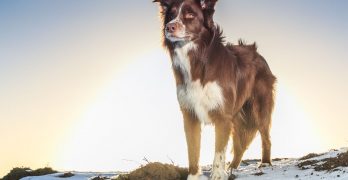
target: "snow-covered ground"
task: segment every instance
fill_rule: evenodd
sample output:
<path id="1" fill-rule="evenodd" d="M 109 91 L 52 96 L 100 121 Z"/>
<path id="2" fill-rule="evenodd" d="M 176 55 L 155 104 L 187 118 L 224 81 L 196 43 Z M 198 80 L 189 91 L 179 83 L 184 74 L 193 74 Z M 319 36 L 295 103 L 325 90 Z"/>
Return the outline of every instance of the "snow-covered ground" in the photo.
<path id="1" fill-rule="evenodd" d="M 48 175 L 40 176 L 34 176 L 22 178 L 21 180 L 90 180 L 94 178 L 100 176 L 98 177 L 108 178 L 110 179 L 117 176 L 117 173 L 99 173 L 89 172 L 85 173 L 81 172 L 71 172 L 75 175 L 71 177 L 62 178 L 58 176 L 60 176 L 64 174 L 65 173 L 57 173 Z"/>
<path id="2" fill-rule="evenodd" d="M 312 158 L 304 160 L 294 159 L 282 159 L 277 161 L 273 161 L 273 167 L 258 168 L 259 164 L 255 161 L 254 163 L 250 162 L 249 161 L 249 165 L 242 165 L 238 170 L 234 170 L 233 174 L 237 176 L 237 179 L 244 180 L 263 179 L 267 180 L 268 179 L 302 179 L 300 180 L 311 179 L 317 180 L 326 179 L 344 179 L 348 180 L 348 167 L 343 167 L 335 168 L 335 171 L 315 171 L 313 167 L 310 166 L 306 167 L 307 169 L 303 170 L 296 165 L 302 162 L 312 160 L 317 160 L 319 161 L 328 158 L 336 157 L 343 152 L 347 152 L 348 148 L 343 148 L 339 150 L 332 150 L 319 156 Z"/>
<path id="3" fill-rule="evenodd" d="M 271 179 L 298 179 L 305 180 L 309 179 L 313 180 L 332 179 L 343 179 L 348 180 L 348 167 L 339 167 L 329 171 L 315 171 L 314 169 L 315 165 L 323 164 L 326 158 L 331 158 L 336 157 L 340 154 L 348 151 L 348 148 L 343 148 L 338 150 L 332 150 L 315 157 L 303 160 L 297 159 L 279 159 L 273 161 L 273 166 L 269 167 L 258 168 L 259 165 L 257 160 L 249 160 L 242 164 L 238 170 L 234 170 L 233 173 L 237 178 L 239 180 L 249 180 L 260 179 L 264 180 Z M 60 178 L 59 176 L 65 173 L 58 173 L 44 176 L 30 177 L 22 178 L 21 180 L 84 180 L 90 180 L 98 176 L 106 178 L 113 178 L 117 177 L 117 173 L 87 173 L 73 172 L 74 176 L 67 178 Z M 306 161 L 313 161 L 311 160 L 318 162 L 313 165 L 308 165 L 303 168 L 299 168 L 297 165 Z M 205 171 L 204 175 L 205 174 L 209 176 L 209 171 Z M 209 167 L 205 167 L 205 169 L 209 169 Z"/>

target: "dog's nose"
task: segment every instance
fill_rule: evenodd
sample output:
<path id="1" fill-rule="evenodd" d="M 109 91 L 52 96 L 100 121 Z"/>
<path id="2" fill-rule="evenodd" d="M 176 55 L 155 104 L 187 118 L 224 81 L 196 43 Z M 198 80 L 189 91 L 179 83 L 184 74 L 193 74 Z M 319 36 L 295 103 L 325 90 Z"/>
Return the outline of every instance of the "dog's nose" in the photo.
<path id="1" fill-rule="evenodd" d="M 177 28 L 177 27 L 176 23 L 170 23 L 166 25 L 166 31 L 170 33 L 174 33 Z"/>

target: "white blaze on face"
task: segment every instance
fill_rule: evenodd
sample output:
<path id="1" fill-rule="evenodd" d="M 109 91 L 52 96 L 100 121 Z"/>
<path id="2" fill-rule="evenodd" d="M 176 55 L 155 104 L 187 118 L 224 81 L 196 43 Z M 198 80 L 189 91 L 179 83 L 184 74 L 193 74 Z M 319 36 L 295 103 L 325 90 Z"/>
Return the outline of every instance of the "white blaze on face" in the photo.
<path id="1" fill-rule="evenodd" d="M 226 172 L 225 171 L 225 154 L 226 150 L 221 151 L 223 152 L 216 152 L 215 155 L 213 165 L 212 180 L 227 180 L 228 176 Z"/>
<path id="2" fill-rule="evenodd" d="M 183 3 L 182 3 L 179 10 L 177 17 L 175 18 L 167 24 L 178 24 L 179 27 L 183 27 L 178 29 L 180 29 L 180 31 L 176 31 L 175 34 L 165 31 L 165 34 L 166 38 L 172 42 L 183 41 L 186 36 L 186 27 L 182 21 L 180 17 L 180 16 L 182 12 Z"/>
<path id="3" fill-rule="evenodd" d="M 195 113 L 198 119 L 203 123 L 208 124 L 212 122 L 209 116 L 209 112 L 217 109 L 223 107 L 224 101 L 222 90 L 217 82 L 209 82 L 203 86 L 199 80 L 192 81 L 190 60 L 188 56 L 188 51 L 196 49 L 196 44 L 189 42 L 181 47 L 177 47 L 174 52 L 173 63 L 174 68 L 179 69 L 182 74 L 185 82 L 177 87 L 177 96 L 179 103 L 182 108 L 187 109 Z"/>

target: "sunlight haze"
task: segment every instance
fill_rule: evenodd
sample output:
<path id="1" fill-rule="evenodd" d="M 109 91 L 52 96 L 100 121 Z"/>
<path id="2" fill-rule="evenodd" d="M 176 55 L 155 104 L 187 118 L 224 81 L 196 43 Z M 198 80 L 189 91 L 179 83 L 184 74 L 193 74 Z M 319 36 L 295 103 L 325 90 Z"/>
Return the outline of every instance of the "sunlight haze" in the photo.
<path id="1" fill-rule="evenodd" d="M 159 17 L 158 6 L 150 1 L 132 1 L 120 0 L 116 1 L 66 0 L 55 1 L 49 0 L 2 0 L 0 6 L 0 178 L 14 167 L 27 166 L 33 168 L 48 166 L 58 170 L 101 171 L 127 171 L 144 164 L 143 157 L 151 161 L 174 162 L 182 166 L 187 166 L 186 144 L 184 135 L 182 118 L 176 98 L 175 83 L 168 54 L 162 47 L 161 22 Z M 276 105 L 273 117 L 272 140 L 272 157 L 299 157 L 311 152 L 319 152 L 334 148 L 347 147 L 348 143 L 346 106 L 348 87 L 348 43 L 348 1 L 306 0 L 283 1 L 269 0 L 263 1 L 219 0 L 216 9 L 215 22 L 221 26 L 228 41 L 235 43 L 240 37 L 249 43 L 257 42 L 258 50 L 267 60 L 273 72 L 277 76 Z M 212 127 L 203 127 L 201 165 L 212 163 L 214 152 L 214 136 Z M 257 137 L 243 158 L 261 158 L 260 136 Z"/>

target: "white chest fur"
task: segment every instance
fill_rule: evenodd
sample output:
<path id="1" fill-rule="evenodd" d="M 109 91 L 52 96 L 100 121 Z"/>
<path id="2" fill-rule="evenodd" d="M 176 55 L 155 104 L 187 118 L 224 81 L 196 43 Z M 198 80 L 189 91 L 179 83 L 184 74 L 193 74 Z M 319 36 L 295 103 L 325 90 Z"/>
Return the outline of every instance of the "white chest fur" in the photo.
<path id="1" fill-rule="evenodd" d="M 177 96 L 180 106 L 191 111 L 193 111 L 201 122 L 206 124 L 211 122 L 209 115 L 209 112 L 217 109 L 223 106 L 224 100 L 222 90 L 217 82 L 211 82 L 207 83 L 203 86 L 199 80 L 192 81 L 190 60 L 187 53 L 197 47 L 193 43 L 189 43 L 180 48 L 176 48 L 174 54 L 173 60 L 173 64 L 174 68 L 178 68 L 183 75 L 184 80 L 182 84 L 177 86 Z"/>

